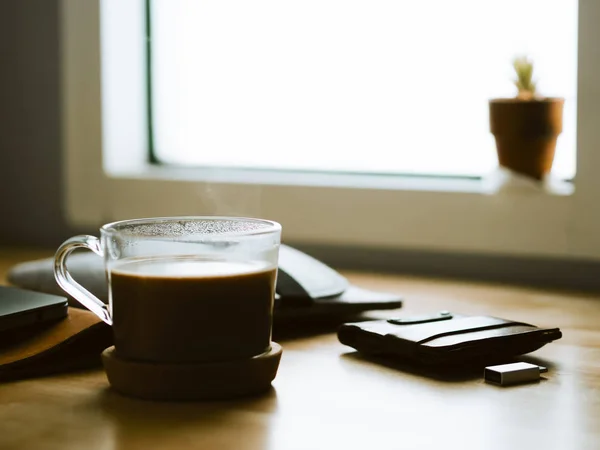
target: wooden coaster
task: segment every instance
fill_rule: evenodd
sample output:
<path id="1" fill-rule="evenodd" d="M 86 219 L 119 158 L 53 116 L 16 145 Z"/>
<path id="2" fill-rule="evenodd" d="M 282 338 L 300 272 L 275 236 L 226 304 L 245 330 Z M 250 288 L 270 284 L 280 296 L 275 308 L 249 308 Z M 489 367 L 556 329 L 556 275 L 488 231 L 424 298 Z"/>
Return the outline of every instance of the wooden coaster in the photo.
<path id="1" fill-rule="evenodd" d="M 249 359 L 211 363 L 191 364 L 162 364 L 125 360 L 117 357 L 114 346 L 107 348 L 101 355 L 109 382 L 116 391 L 125 395 L 151 400 L 208 400 L 229 399 L 259 394 L 268 390 L 277 372 L 283 348 L 279 344 L 272 342 L 271 349 L 267 352 Z"/>

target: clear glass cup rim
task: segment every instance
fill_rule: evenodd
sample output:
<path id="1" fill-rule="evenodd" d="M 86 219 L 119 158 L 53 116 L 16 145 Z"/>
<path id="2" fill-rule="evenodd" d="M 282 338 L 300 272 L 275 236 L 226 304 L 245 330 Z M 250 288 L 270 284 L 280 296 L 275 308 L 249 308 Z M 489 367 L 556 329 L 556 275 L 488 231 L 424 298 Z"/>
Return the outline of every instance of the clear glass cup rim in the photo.
<path id="1" fill-rule="evenodd" d="M 234 216 L 166 216 L 162 217 L 151 217 L 122 220 L 113 222 L 103 225 L 100 229 L 101 233 L 110 235 L 119 234 L 134 234 L 126 231 L 127 227 L 132 227 L 181 222 L 222 222 L 226 221 L 244 223 L 249 223 L 261 225 L 261 227 L 253 229 L 212 235 L 216 237 L 221 236 L 257 236 L 270 234 L 280 232 L 282 227 L 279 223 L 270 220 L 264 219 Z M 142 238 L 150 238 L 158 236 L 138 236 Z M 211 236 L 207 232 L 206 236 Z"/>

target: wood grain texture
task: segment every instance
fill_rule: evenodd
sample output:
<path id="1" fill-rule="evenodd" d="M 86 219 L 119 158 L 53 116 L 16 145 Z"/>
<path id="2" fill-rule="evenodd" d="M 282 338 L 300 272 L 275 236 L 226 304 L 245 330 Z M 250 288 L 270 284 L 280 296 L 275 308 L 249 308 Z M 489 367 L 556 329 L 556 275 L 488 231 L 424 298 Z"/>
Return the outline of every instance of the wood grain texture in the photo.
<path id="1" fill-rule="evenodd" d="M 550 368 L 541 383 L 504 388 L 483 383 L 480 374 L 441 378 L 409 368 L 375 363 L 361 358 L 350 349 L 339 344 L 333 332 L 321 332 L 280 341 L 284 348 L 280 369 L 271 391 L 263 397 L 238 401 L 203 403 L 155 403 L 123 398 L 111 391 L 101 370 L 0 384 L 0 449 L 120 449 L 275 449 L 279 450 L 344 449 L 600 449 L 600 298 L 594 295 L 521 288 L 491 284 L 360 273 L 346 273 L 352 282 L 362 286 L 406 294 L 405 314 L 421 313 L 444 309 L 469 314 L 490 314 L 563 329 L 564 338 L 534 353 L 534 359 Z M 43 252 L 0 251 L 0 275 L 14 262 L 49 255 Z"/>

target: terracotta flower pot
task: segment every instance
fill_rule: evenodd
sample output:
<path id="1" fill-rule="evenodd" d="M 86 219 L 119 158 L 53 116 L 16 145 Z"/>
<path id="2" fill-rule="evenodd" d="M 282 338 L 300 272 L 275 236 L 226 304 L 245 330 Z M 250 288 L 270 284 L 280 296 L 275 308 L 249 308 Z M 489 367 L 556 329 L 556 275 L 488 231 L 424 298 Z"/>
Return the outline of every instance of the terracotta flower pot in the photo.
<path id="1" fill-rule="evenodd" d="M 489 101 L 490 123 L 491 131 L 495 138 L 499 163 L 503 167 L 539 180 L 549 173 L 552 167 L 558 137 L 562 131 L 564 98 L 551 98 L 528 100 L 522 100 L 516 99 L 493 99 Z"/>

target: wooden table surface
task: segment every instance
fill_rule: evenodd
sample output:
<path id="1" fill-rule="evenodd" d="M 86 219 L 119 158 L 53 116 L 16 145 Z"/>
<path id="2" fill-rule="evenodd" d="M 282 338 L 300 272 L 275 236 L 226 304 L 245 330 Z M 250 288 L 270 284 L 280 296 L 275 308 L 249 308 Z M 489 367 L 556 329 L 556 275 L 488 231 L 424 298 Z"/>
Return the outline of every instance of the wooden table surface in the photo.
<path id="1" fill-rule="evenodd" d="M 548 291 L 490 284 L 389 275 L 345 273 L 352 282 L 364 287 L 403 293 L 407 299 L 402 313 L 416 314 L 444 309 L 469 314 L 489 314 L 562 329 L 564 338 L 534 353 L 535 357 L 550 368 L 544 380 L 535 384 L 504 388 L 483 383 L 480 374 L 459 379 L 436 379 L 418 372 L 379 365 L 362 359 L 338 342 L 334 333 L 322 331 L 309 336 L 283 339 L 284 355 L 272 391 L 261 398 L 239 401 L 204 403 L 156 403 L 124 398 L 112 392 L 101 370 L 0 384 L 0 449 L 180 449 L 375 449 L 600 449 L 600 295 Z M 49 252 L 0 250 L 0 281 L 9 266 L 18 261 L 45 256 Z"/>

